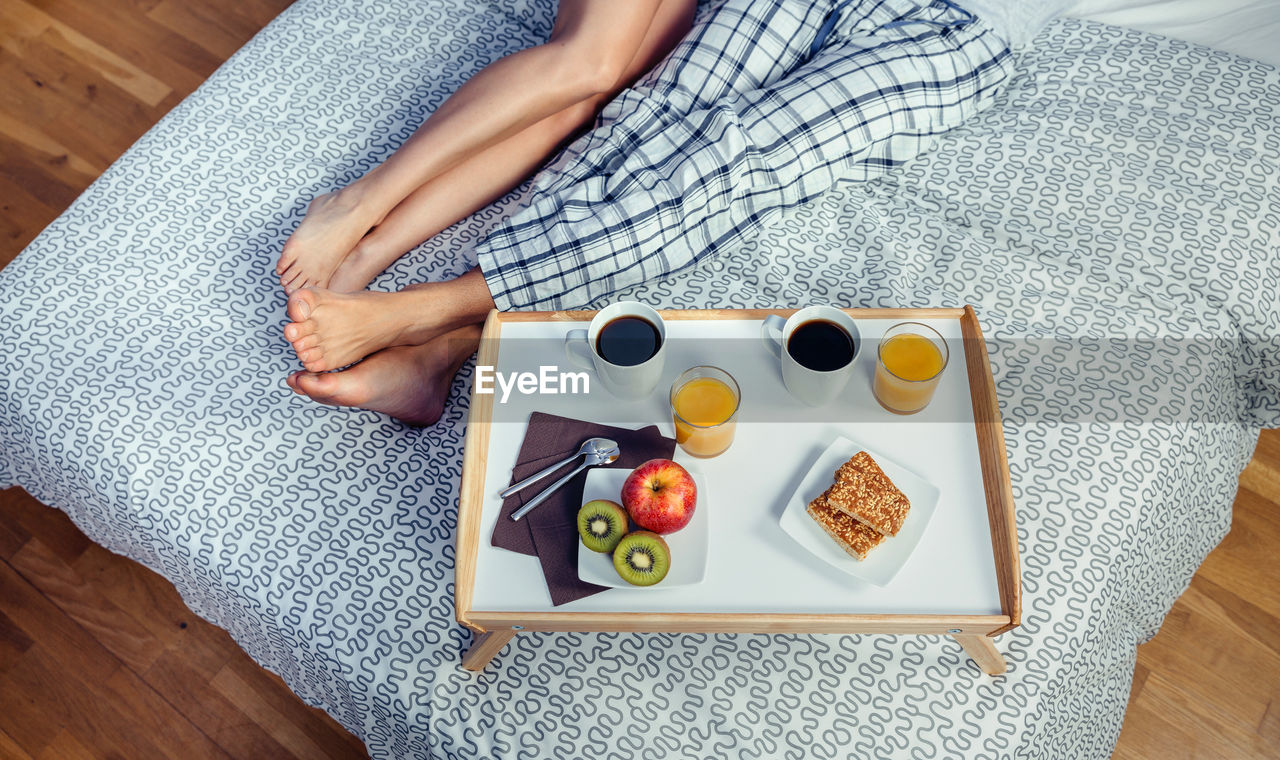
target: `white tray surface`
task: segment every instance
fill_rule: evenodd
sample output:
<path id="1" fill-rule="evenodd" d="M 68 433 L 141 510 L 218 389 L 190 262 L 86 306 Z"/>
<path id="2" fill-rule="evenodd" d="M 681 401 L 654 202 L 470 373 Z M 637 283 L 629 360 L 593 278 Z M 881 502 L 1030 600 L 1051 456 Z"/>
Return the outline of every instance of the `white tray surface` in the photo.
<path id="1" fill-rule="evenodd" d="M 783 385 L 778 364 L 757 341 L 761 322 L 753 319 L 667 321 L 667 353 L 662 381 L 649 399 L 622 403 L 593 385 L 591 397 L 511 394 L 504 405 L 495 401 L 487 464 L 472 608 L 485 611 L 881 614 L 1001 614 L 959 319 L 919 320 L 939 330 L 951 345 L 951 360 L 929 409 L 907 418 L 882 410 L 870 392 L 875 341 L 896 319 L 858 319 L 864 345 L 849 386 L 835 403 L 814 411 L 791 398 Z M 631 428 L 643 427 L 640 418 L 654 420 L 665 435 L 675 436 L 666 403 L 667 389 L 684 368 L 709 363 L 729 371 L 741 386 L 746 421 L 740 422 L 732 449 L 715 459 L 693 460 L 677 448 L 675 460 L 701 470 L 715 496 L 710 515 L 711 540 L 706 580 L 696 585 L 658 590 L 614 589 L 553 608 L 536 558 L 493 547 L 489 541 L 502 503 L 497 494 L 507 485 L 531 413 L 537 411 Z M 778 525 L 782 510 L 815 459 L 839 434 L 863 442 L 926 477 L 942 491 L 935 514 L 912 558 L 887 587 L 877 587 L 843 574 L 797 545 Z M 498 367 L 500 372 L 529 371 L 544 363 L 570 369 L 559 346 L 568 330 L 586 328 L 586 322 L 509 322 L 502 325 Z M 773 417 L 804 421 L 752 422 L 749 407 L 773 409 Z"/>

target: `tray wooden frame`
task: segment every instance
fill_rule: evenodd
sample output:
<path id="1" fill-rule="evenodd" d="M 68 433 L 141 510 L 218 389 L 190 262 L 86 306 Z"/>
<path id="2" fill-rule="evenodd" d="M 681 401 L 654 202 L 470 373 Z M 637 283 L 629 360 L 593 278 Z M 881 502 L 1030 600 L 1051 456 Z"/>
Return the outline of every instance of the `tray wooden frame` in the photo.
<path id="1" fill-rule="evenodd" d="M 481 670 L 517 632 L 555 631 L 931 634 L 951 635 L 987 674 L 1003 674 L 1006 664 L 991 639 L 1021 624 L 1021 585 L 1015 514 L 1000 414 L 985 343 L 973 307 L 958 308 L 904 309 L 846 309 L 853 318 L 905 320 L 927 318 L 956 319 L 960 321 L 1001 609 L 1000 615 L 808 614 L 557 612 L 480 611 L 472 608 L 493 400 L 493 395 L 473 396 L 466 434 L 459 504 L 456 562 L 455 603 L 457 621 L 477 634 L 474 643 L 461 659 L 464 669 Z M 495 366 L 503 324 L 536 321 L 590 321 L 595 311 L 523 312 L 491 312 L 486 319 L 477 365 Z M 763 319 L 772 313 L 787 318 L 795 309 L 716 310 L 660 310 L 663 320 Z"/>

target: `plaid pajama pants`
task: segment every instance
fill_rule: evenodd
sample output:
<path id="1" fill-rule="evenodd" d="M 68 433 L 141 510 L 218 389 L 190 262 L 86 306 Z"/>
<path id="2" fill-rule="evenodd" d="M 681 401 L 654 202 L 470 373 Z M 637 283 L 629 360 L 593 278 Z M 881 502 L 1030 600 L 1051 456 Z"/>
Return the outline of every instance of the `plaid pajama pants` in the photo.
<path id="1" fill-rule="evenodd" d="M 931 148 L 934 139 L 990 104 L 1009 73 L 1009 46 L 991 28 L 946 0 L 924 5 L 906 0 L 716 0 L 700 10 L 690 33 L 663 63 L 607 105 L 593 130 L 577 140 L 534 180 L 530 204 L 502 222 L 477 248 L 478 262 L 499 310 L 580 308 L 625 287 L 672 275 L 719 251 L 742 245 L 787 209 L 818 196 L 840 180 L 869 180 Z"/>

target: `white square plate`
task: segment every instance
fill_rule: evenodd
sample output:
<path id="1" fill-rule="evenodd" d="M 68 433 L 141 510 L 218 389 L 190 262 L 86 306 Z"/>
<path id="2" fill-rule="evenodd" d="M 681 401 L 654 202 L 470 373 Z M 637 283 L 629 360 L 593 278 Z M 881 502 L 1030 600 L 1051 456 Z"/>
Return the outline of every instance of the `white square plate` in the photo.
<path id="1" fill-rule="evenodd" d="M 626 589 L 649 590 L 699 583 L 704 579 L 707 565 L 709 534 L 708 494 L 705 479 L 701 473 L 685 467 L 693 478 L 697 489 L 697 500 L 693 516 L 688 524 L 679 531 L 663 536 L 671 552 L 671 565 L 667 575 L 662 581 L 652 586 L 636 586 L 628 583 L 619 576 L 612 563 L 612 554 L 591 551 L 578 539 L 578 575 L 581 580 L 599 585 Z M 583 493 L 583 504 L 596 499 L 606 499 L 621 505 L 621 488 L 632 470 L 624 469 L 597 469 L 588 470 Z"/>
<path id="2" fill-rule="evenodd" d="M 905 563 L 919 542 L 936 507 L 940 492 L 935 486 L 867 447 L 843 437 L 838 438 L 819 456 L 790 500 L 780 519 L 780 527 L 804 548 L 837 569 L 878 586 L 887 586 Z M 833 483 L 835 470 L 859 451 L 867 451 L 890 479 L 910 501 L 911 507 L 898 535 L 887 538 L 861 561 L 845 552 L 806 512 L 808 503 L 819 496 Z"/>

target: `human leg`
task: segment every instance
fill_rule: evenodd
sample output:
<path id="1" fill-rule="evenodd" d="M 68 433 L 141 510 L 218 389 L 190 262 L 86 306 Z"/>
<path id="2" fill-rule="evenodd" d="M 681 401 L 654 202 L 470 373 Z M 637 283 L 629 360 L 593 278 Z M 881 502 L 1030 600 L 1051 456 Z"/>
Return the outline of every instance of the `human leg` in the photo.
<path id="1" fill-rule="evenodd" d="M 604 160 L 608 165 L 580 181 L 558 186 L 503 222 L 477 249 L 478 260 L 499 309 L 570 308 L 608 296 L 620 288 L 669 276 L 719 251 L 743 245 L 789 208 L 812 199 L 841 180 L 873 179 L 930 148 L 934 139 L 992 103 L 1010 71 L 1008 47 L 993 30 L 941 0 L 901 18 L 888 17 L 877 27 L 840 36 L 782 79 L 756 91 L 732 95 L 659 130 L 651 130 Z"/>
<path id="2" fill-rule="evenodd" d="M 336 268 L 327 285 L 328 289 L 344 293 L 360 291 L 399 257 L 458 221 L 499 199 L 545 162 L 556 146 L 594 116 L 597 102 L 593 98 L 553 115 L 471 158 L 421 186 L 402 201 L 355 245 Z M 287 287 L 289 293 L 297 288 Z"/>
<path id="3" fill-rule="evenodd" d="M 600 107 L 613 93 L 577 103 L 478 153 L 418 188 L 397 206 L 351 250 L 331 277 L 328 287 L 341 293 L 361 290 L 397 258 L 449 226 L 501 197 L 544 163 L 572 135 L 590 125 Z M 695 4 L 693 0 L 663 0 L 641 45 L 625 71 L 620 86 L 629 84 L 657 64 L 688 30 Z"/>
<path id="4" fill-rule="evenodd" d="M 539 191 L 558 192 L 576 183 L 611 174 L 632 146 L 678 123 L 686 115 L 737 94 L 754 91 L 773 83 L 804 61 L 813 38 L 837 0 L 713 0 L 700 8 L 690 30 L 661 63 L 602 108 L 599 128 L 570 148 L 574 159 L 552 176 L 543 177 Z"/>
<path id="5" fill-rule="evenodd" d="M 303 222 L 286 243 L 276 269 L 285 287 L 325 284 L 342 259 L 365 234 L 417 188 L 475 153 L 575 104 L 612 90 L 641 44 L 661 0 L 630 0 L 626 4 L 605 0 L 561 0 L 552 37 L 547 43 L 506 56 L 477 73 L 433 113 L 415 134 L 386 161 L 349 186 L 314 199 Z"/>

